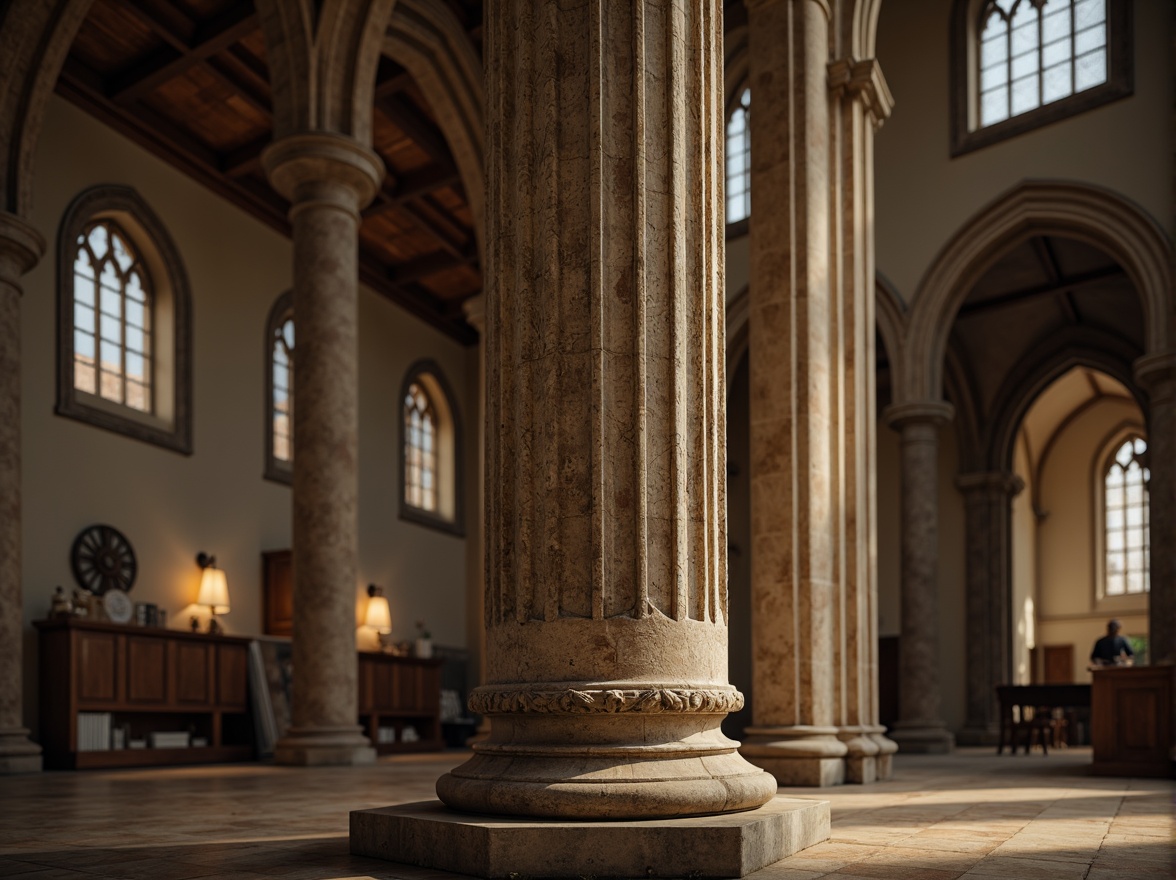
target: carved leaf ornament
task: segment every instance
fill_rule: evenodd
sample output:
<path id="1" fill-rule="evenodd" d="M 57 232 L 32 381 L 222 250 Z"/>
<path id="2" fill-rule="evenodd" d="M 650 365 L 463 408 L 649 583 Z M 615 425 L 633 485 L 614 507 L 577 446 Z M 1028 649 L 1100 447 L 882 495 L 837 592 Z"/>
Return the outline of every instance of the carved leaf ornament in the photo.
<path id="1" fill-rule="evenodd" d="M 546 713 L 550 714 L 677 713 L 724 714 L 740 710 L 744 703 L 743 695 L 736 690 L 659 688 L 636 690 L 569 690 L 499 690 L 479 689 L 472 694 L 469 701 L 469 710 L 482 715 Z"/>

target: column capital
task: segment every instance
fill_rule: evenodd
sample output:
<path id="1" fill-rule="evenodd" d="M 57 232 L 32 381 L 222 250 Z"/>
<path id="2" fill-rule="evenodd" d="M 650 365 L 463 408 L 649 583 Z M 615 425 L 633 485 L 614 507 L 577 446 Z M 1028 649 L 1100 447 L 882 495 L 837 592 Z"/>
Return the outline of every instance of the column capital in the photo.
<path id="1" fill-rule="evenodd" d="M 858 60 L 851 57 L 832 61 L 828 66 L 828 84 L 831 91 L 838 95 L 845 94 L 853 99 L 861 101 L 875 128 L 879 128 L 891 114 L 895 101 L 876 58 Z"/>
<path id="2" fill-rule="evenodd" d="M 261 156 L 262 165 L 272 186 L 292 203 L 291 214 L 308 204 L 329 204 L 352 213 L 358 218 L 358 211 L 369 203 L 381 187 L 384 177 L 384 162 L 371 148 L 350 137 L 328 132 L 307 132 L 289 136 L 276 141 L 264 150 Z"/>
<path id="3" fill-rule="evenodd" d="M 1153 402 L 1165 401 L 1176 398 L 1176 351 L 1169 350 L 1147 354 L 1134 361 L 1133 368 L 1135 381 L 1146 391 Z"/>
<path id="4" fill-rule="evenodd" d="M 44 237 L 32 226 L 20 217 L 10 212 L 0 211 L 0 281 L 14 282 L 31 269 L 38 263 L 45 250 L 46 245 Z"/>
<path id="5" fill-rule="evenodd" d="M 897 431 L 901 431 L 910 425 L 923 424 L 938 427 L 950 421 L 954 416 L 954 407 L 945 401 L 928 401 L 897 402 L 885 408 L 882 414 L 888 426 Z"/>
<path id="6" fill-rule="evenodd" d="M 467 299 L 462 305 L 462 311 L 467 322 L 484 338 L 485 334 L 485 318 L 486 312 L 485 293 L 483 292 Z"/>
<path id="7" fill-rule="evenodd" d="M 1025 486 L 1024 480 L 1014 473 L 1006 471 L 990 471 L 961 474 L 957 476 L 955 482 L 958 489 L 965 494 L 988 494 L 998 496 L 1006 496 L 1011 500 L 1023 490 Z"/>

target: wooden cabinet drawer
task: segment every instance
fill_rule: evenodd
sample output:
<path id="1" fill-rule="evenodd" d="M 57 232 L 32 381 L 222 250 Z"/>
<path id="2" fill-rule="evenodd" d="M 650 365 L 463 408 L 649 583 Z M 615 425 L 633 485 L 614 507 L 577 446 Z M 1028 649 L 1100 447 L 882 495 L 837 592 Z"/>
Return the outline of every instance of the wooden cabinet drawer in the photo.
<path id="1" fill-rule="evenodd" d="M 248 700 L 248 649 L 242 645 L 234 645 L 218 644 L 217 649 L 217 701 L 222 707 L 244 709 Z"/>
<path id="2" fill-rule="evenodd" d="M 127 676 L 126 692 L 128 701 L 135 704 L 166 703 L 167 696 L 168 651 L 166 639 L 155 637 L 128 636 L 126 640 Z"/>
<path id="3" fill-rule="evenodd" d="M 118 698 L 119 663 L 118 636 L 110 633 L 92 632 L 78 632 L 76 636 L 77 653 L 76 657 L 77 667 L 76 671 L 77 695 L 80 703 L 92 703 L 111 702 Z"/>
<path id="4" fill-rule="evenodd" d="M 182 705 L 205 706 L 213 703 L 213 645 L 196 642 L 183 641 L 175 643 L 175 702 Z"/>

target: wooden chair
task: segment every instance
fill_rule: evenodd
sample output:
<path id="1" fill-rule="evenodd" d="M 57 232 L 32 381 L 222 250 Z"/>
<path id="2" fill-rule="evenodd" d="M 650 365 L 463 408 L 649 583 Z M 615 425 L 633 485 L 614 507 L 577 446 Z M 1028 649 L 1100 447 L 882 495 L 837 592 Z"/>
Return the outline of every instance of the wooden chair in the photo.
<path id="1" fill-rule="evenodd" d="M 996 690 L 1000 704 L 1000 731 L 997 754 L 1001 755 L 1006 745 L 1011 746 L 1012 754 L 1016 754 L 1018 744 L 1023 736 L 1026 755 L 1030 752 L 1035 736 L 1046 756 L 1050 744 L 1059 745 L 1059 723 L 1064 726 L 1065 722 L 1054 718 L 1051 708 L 1038 706 L 1020 699 L 1016 688 L 1012 686 L 998 686 Z"/>

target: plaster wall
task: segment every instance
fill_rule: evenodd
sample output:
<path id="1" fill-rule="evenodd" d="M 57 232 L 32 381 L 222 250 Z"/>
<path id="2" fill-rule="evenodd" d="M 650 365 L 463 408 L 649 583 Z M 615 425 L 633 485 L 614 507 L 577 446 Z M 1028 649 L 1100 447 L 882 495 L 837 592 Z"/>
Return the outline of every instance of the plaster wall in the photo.
<path id="1" fill-rule="evenodd" d="M 48 240 L 47 254 L 25 280 L 22 314 L 23 380 L 23 616 L 26 626 L 26 719 L 35 724 L 36 682 L 35 638 L 27 624 L 45 616 L 55 585 L 72 586 L 68 552 L 75 535 L 88 524 L 109 523 L 124 533 L 135 549 L 140 569 L 130 597 L 165 608 L 171 627 L 186 628 L 198 586 L 197 551 L 213 552 L 227 576 L 233 610 L 222 619 L 230 634 L 260 634 L 262 627 L 261 551 L 291 546 L 291 488 L 264 479 L 266 316 L 276 297 L 291 286 L 291 242 L 59 98 L 49 104 L 37 158 L 33 223 Z M 166 225 L 184 261 L 192 294 L 194 455 L 185 456 L 55 415 L 56 229 L 68 203 L 82 190 L 99 182 L 133 185 Z M 416 619 L 426 619 L 437 642 L 459 646 L 465 644 L 465 539 L 398 519 L 399 388 L 409 364 L 425 356 L 437 361 L 455 392 L 469 444 L 471 424 L 468 351 L 370 290 L 361 289 L 359 304 L 360 429 L 359 444 L 359 577 L 356 587 L 357 622 L 365 607 L 364 587 L 371 581 L 387 587 L 396 638 L 412 638 Z"/>
<path id="2" fill-rule="evenodd" d="M 1138 204 L 1169 232 L 1173 232 L 1173 190 L 1171 181 L 1173 82 L 1173 4 L 1149 0 L 1134 3 L 1135 91 L 1130 97 L 953 159 L 949 150 L 949 22 L 952 4 L 946 0 L 888 0 L 882 5 L 877 34 L 877 56 L 896 101 L 892 116 L 876 135 L 876 263 L 908 302 L 939 250 L 970 217 L 1017 183 L 1027 178 L 1073 180 L 1105 186 Z"/>
<path id="3" fill-rule="evenodd" d="M 1062 427 L 1039 465 L 1039 504 L 1043 512 L 1038 532 L 1039 576 L 1037 595 L 1037 642 L 1039 646 L 1070 645 L 1074 647 L 1074 681 L 1088 682 L 1092 679 L 1086 669 L 1092 643 L 1105 632 L 1106 619 L 1117 617 L 1122 621 L 1125 635 L 1147 635 L 1147 597 L 1143 596 L 1099 598 L 1096 593 L 1096 567 L 1101 564 L 1095 538 L 1096 471 L 1107 443 L 1123 425 L 1143 426 L 1143 419 L 1137 404 L 1129 398 L 1103 397 L 1082 411 Z"/>

